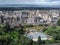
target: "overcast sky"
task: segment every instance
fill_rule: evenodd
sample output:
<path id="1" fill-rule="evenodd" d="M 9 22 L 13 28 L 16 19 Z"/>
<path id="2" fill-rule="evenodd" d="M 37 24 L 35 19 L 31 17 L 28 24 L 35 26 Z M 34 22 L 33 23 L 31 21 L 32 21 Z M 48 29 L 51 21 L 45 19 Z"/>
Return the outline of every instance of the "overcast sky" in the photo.
<path id="1" fill-rule="evenodd" d="M 41 5 L 60 5 L 60 0 L 0 0 L 0 4 L 28 4 Z"/>

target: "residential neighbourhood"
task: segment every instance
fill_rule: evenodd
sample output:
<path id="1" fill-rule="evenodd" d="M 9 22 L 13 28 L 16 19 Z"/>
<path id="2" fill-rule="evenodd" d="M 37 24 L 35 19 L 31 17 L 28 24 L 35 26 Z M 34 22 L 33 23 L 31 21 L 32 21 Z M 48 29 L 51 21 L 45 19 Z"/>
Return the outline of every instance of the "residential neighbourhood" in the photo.
<path id="1" fill-rule="evenodd" d="M 16 23 L 25 24 L 31 24 L 35 25 L 38 24 L 36 25 L 41 24 L 50 24 L 51 23 L 56 24 L 57 21 L 60 17 L 60 11 L 59 13 L 60 10 L 23 10 L 11 11 L 6 11 L 2 10 L 4 11 L 0 11 L 0 20 L 2 15 L 3 16 L 4 22 L 4 23 L 9 22 L 10 24 L 13 23 L 18 24 Z M 0 22 L 1 24 L 1 19 Z"/>

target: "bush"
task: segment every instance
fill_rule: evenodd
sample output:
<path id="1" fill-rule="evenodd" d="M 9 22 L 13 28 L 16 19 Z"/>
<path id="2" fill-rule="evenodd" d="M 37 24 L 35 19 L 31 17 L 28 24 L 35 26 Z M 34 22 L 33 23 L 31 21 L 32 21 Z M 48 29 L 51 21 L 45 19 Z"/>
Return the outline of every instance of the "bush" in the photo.
<path id="1" fill-rule="evenodd" d="M 24 25 L 24 27 L 33 27 L 35 25 Z"/>

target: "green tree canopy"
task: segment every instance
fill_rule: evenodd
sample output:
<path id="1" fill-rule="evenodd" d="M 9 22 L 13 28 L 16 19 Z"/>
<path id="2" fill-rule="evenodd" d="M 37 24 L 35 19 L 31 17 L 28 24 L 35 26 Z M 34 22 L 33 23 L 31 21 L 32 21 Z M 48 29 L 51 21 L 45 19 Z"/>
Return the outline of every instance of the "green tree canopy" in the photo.
<path id="1" fill-rule="evenodd" d="M 40 45 L 42 44 L 41 37 L 39 35 L 38 39 L 37 44 Z"/>
<path id="2" fill-rule="evenodd" d="M 58 19 L 57 23 L 60 27 L 60 19 Z"/>

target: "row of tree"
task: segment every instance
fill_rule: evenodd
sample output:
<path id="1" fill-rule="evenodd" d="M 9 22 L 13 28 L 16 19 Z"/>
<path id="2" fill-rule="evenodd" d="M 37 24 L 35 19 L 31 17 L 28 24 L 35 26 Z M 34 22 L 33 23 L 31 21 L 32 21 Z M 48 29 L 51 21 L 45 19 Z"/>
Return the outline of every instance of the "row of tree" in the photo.
<path id="1" fill-rule="evenodd" d="M 4 24 L 6 25 L 0 25 L 0 45 L 41 45 L 41 38 L 39 37 L 37 42 L 35 42 L 31 39 L 30 39 L 23 35 L 25 34 L 24 26 L 21 25 L 17 27 L 16 25 L 14 28 L 10 28 L 10 27 L 9 23 Z"/>

